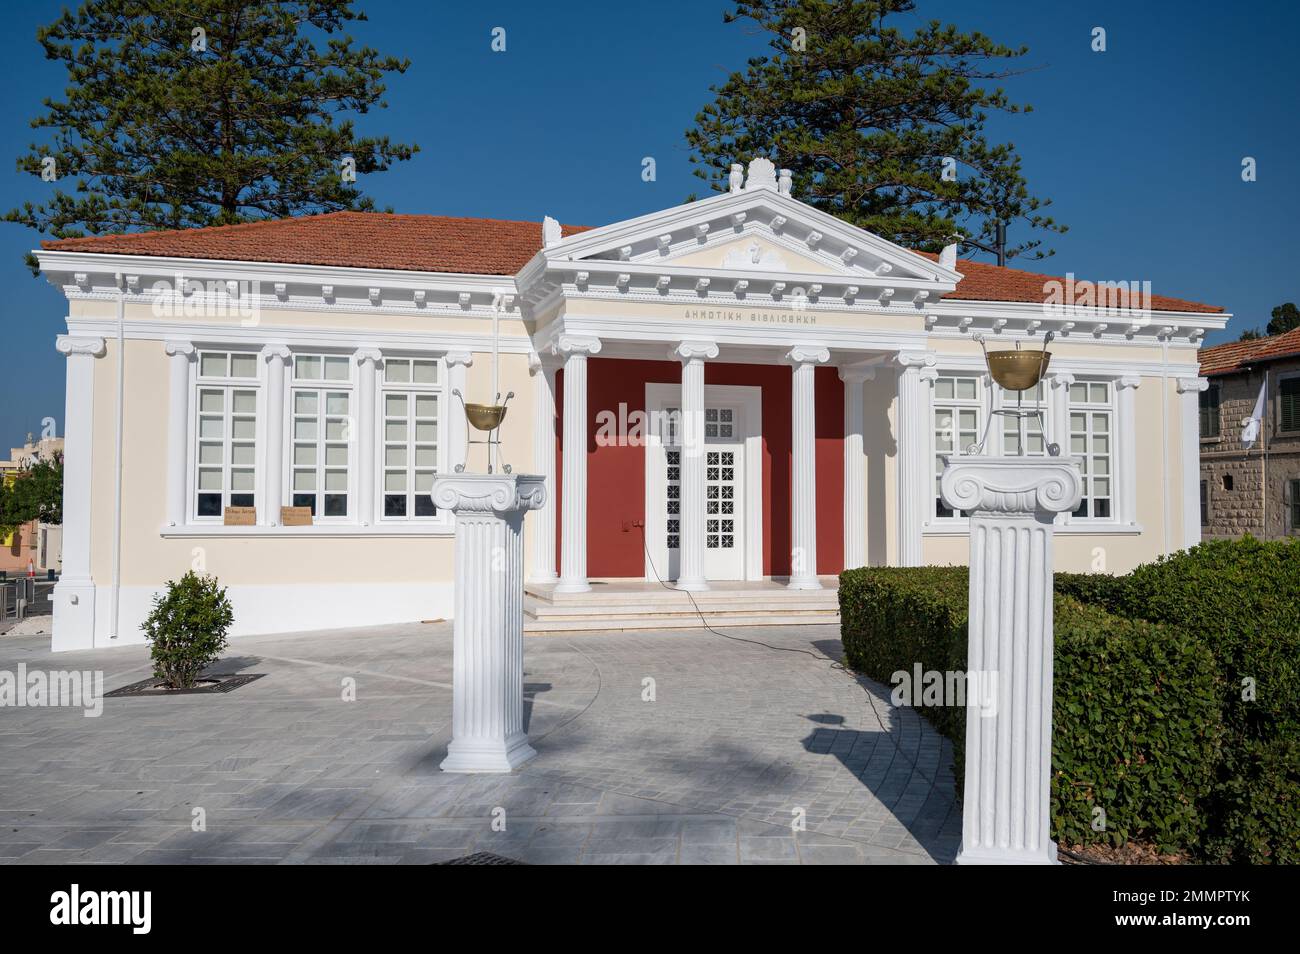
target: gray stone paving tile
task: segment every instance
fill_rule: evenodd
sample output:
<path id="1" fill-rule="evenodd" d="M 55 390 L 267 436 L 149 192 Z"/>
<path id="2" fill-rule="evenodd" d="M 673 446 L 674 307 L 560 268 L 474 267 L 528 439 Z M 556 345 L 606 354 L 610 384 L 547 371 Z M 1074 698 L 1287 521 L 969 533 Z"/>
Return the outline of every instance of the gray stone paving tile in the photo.
<path id="1" fill-rule="evenodd" d="M 4 863 L 181 863 L 292 862 L 429 864 L 467 850 L 499 850 L 535 863 L 783 863 L 949 863 L 959 842 L 960 812 L 954 801 L 950 746 L 913 711 L 893 709 L 883 688 L 807 657 L 718 640 L 702 632 L 610 633 L 525 641 L 526 682 L 552 688 L 530 695 L 530 728 L 539 756 L 511 776 L 447 776 L 437 770 L 450 732 L 450 626 L 441 624 L 246 638 L 235 641 L 231 662 L 269 674 L 231 697 L 115 700 L 96 721 L 65 710 L 0 708 L 0 858 Z M 141 646 L 53 656 L 40 638 L 0 639 L 0 667 L 105 668 L 110 688 L 147 673 L 147 651 Z M 834 627 L 755 630 L 762 641 L 797 649 L 836 640 Z M 336 689 L 341 675 L 358 677 L 363 702 L 343 705 Z M 642 703 L 639 688 L 646 674 L 656 677 L 658 701 Z M 208 832 L 190 832 L 193 808 L 206 809 Z M 791 835 L 791 808 L 803 808 L 808 830 Z M 491 832 L 492 809 L 505 808 L 508 832 Z"/>

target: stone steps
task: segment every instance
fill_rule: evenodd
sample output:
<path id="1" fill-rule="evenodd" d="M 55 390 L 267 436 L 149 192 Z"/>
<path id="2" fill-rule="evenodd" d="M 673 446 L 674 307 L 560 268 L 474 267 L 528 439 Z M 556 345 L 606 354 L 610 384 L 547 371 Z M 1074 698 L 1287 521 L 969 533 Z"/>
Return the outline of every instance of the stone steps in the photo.
<path id="1" fill-rule="evenodd" d="M 701 628 L 701 615 L 714 628 L 830 624 L 838 623 L 838 600 L 835 588 L 812 591 L 788 591 L 777 585 L 762 587 L 715 589 L 691 594 L 661 587 L 605 588 L 597 585 L 591 592 L 579 594 L 555 594 L 547 588 L 527 588 L 524 603 L 524 630 L 525 634 Z"/>

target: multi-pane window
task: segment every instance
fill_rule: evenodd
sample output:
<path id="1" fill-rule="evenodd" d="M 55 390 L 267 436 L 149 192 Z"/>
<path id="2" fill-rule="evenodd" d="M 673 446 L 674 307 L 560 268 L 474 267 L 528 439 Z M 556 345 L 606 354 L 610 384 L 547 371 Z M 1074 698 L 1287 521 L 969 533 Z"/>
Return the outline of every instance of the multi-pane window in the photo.
<path id="1" fill-rule="evenodd" d="M 1010 456 L 1027 455 L 1042 455 L 1046 453 L 1043 431 L 1044 419 L 1036 415 L 1028 416 L 1000 415 L 1002 422 L 1003 453 Z M 1032 392 L 1025 392 L 1021 400 L 1004 393 L 1004 407 L 1008 409 L 1018 408 L 1026 413 L 1036 408 L 1040 408 L 1044 418 L 1048 413 L 1045 394 L 1047 389 L 1041 381 Z"/>
<path id="2" fill-rule="evenodd" d="M 709 407 L 705 409 L 705 439 L 729 440 L 734 438 L 734 411 L 730 408 Z"/>
<path id="3" fill-rule="evenodd" d="M 981 382 L 978 376 L 940 376 L 934 382 L 934 410 L 933 414 L 934 456 L 935 515 L 942 518 L 961 516 L 945 506 L 939 492 L 939 479 L 944 467 L 944 457 L 961 453 L 969 446 L 979 441 L 982 410 L 980 395 Z"/>
<path id="4" fill-rule="evenodd" d="M 1069 389 L 1069 440 L 1070 454 L 1080 459 L 1083 479 L 1083 493 L 1079 507 L 1072 515 L 1076 518 L 1110 519 L 1113 514 L 1114 485 L 1113 480 L 1113 427 L 1112 390 L 1109 382 L 1084 381 L 1072 384 Z"/>
<path id="5" fill-rule="evenodd" d="M 1199 486 L 1200 498 L 1199 502 L 1200 508 L 1200 525 L 1204 527 L 1209 525 L 1209 493 L 1207 480 L 1201 480 Z"/>
<path id="6" fill-rule="evenodd" d="M 735 496 L 736 480 L 734 451 L 708 451 L 706 458 L 706 549 L 732 549 L 735 544 Z M 708 426 L 706 415 L 706 432 Z"/>
<path id="7" fill-rule="evenodd" d="M 347 356 L 317 355 L 295 355 L 292 398 L 291 498 L 293 506 L 310 508 L 313 517 L 347 518 L 349 512 L 349 497 L 352 427 L 351 367 Z"/>
<path id="8" fill-rule="evenodd" d="M 1300 431 L 1300 376 L 1281 379 L 1279 386 L 1279 427 L 1281 431 L 1286 432 Z"/>
<path id="9" fill-rule="evenodd" d="M 668 549 L 672 550 L 680 548 L 680 498 L 681 450 L 677 447 L 669 447 L 665 449 L 666 471 L 666 540 Z"/>
<path id="10" fill-rule="evenodd" d="M 258 388 L 258 355 L 251 353 L 201 350 L 198 356 L 198 389 L 196 407 L 195 516 L 199 518 L 222 517 L 225 507 L 255 507 Z"/>
<path id="11" fill-rule="evenodd" d="M 1289 499 L 1290 526 L 1292 530 L 1300 530 L 1300 479 L 1293 479 L 1288 481 Z"/>
<path id="12" fill-rule="evenodd" d="M 1210 439 L 1220 437 L 1220 385 L 1212 383 L 1198 395 L 1199 405 L 1199 436 L 1203 439 Z"/>
<path id="13" fill-rule="evenodd" d="M 381 398 L 382 416 L 382 513 L 385 518 L 394 519 L 437 516 L 431 494 L 439 453 L 439 410 L 441 398 L 437 359 L 386 358 L 384 362 L 384 384 Z"/>

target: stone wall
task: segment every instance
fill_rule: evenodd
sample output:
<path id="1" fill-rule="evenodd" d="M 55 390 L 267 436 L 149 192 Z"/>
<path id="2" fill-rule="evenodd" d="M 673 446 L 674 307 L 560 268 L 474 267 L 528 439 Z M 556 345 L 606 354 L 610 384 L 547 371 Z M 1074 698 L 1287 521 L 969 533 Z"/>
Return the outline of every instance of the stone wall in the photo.
<path id="1" fill-rule="evenodd" d="M 1281 435 L 1277 429 L 1279 379 L 1300 372 L 1300 360 L 1271 362 L 1268 366 L 1269 389 L 1262 435 L 1248 453 L 1241 444 L 1242 421 L 1251 414 L 1263 379 L 1263 369 L 1216 376 L 1210 381 L 1220 387 L 1220 436 L 1201 441 L 1201 480 L 1207 481 L 1209 521 L 1203 528 L 1203 538 L 1232 538 L 1248 533 L 1272 539 L 1288 535 L 1300 535 L 1300 528 L 1293 526 L 1289 509 L 1289 480 L 1300 479 L 1300 431 Z M 1267 442 L 1267 488 L 1262 487 L 1264 473 L 1262 447 Z M 1224 482 L 1230 478 L 1231 488 Z"/>

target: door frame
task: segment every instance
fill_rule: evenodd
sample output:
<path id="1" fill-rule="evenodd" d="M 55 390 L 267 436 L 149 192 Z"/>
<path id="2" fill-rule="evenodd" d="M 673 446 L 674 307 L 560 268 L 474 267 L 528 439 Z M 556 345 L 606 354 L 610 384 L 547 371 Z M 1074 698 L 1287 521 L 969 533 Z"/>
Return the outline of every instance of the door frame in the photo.
<path id="1" fill-rule="evenodd" d="M 749 581 L 766 579 L 763 573 L 763 463 L 762 388 L 758 386 L 713 385 L 704 386 L 706 407 L 710 402 L 738 405 L 742 409 L 744 430 L 744 530 L 743 579 Z M 662 466 L 662 446 L 657 428 L 647 425 L 644 456 L 645 472 L 644 522 L 647 546 L 651 554 L 657 554 L 666 544 L 666 517 L 661 503 L 666 497 Z M 680 406 L 681 387 L 680 383 L 646 383 L 645 388 L 645 408 L 650 422 L 656 421 L 655 413 L 669 406 Z M 655 575 L 650 556 L 646 554 L 644 573 L 646 580 L 655 580 Z"/>

